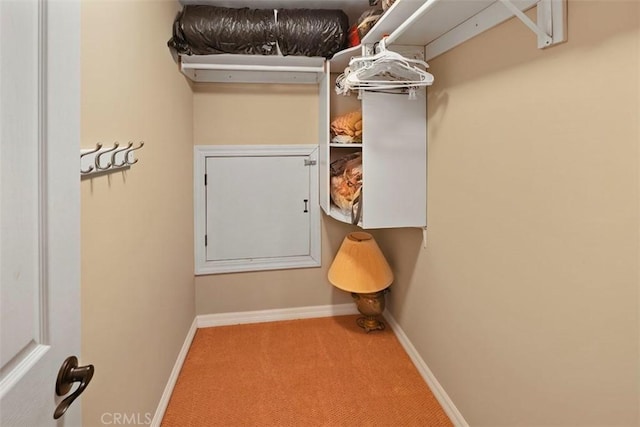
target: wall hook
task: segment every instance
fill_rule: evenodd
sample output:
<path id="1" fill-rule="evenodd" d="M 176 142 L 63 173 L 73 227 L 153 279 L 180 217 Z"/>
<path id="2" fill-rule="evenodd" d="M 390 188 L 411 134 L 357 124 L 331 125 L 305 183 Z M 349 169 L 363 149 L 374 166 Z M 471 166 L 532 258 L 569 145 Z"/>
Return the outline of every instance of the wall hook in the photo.
<path id="1" fill-rule="evenodd" d="M 142 141 L 141 140 L 138 147 L 128 149 L 125 154 L 124 158 L 127 165 L 132 165 L 138 162 L 139 159 L 135 159 L 134 161 L 130 162 L 129 159 L 129 153 L 130 153 L 136 150 L 140 149 L 144 146 L 144 142 Z"/>
<path id="2" fill-rule="evenodd" d="M 144 147 L 144 142 L 140 141 L 136 147 L 133 139 L 126 143 L 113 142 L 113 145 L 105 146 L 101 143 L 96 143 L 95 148 L 87 149 L 81 149 L 80 160 L 80 174 L 82 179 L 96 175 L 100 175 L 117 171 L 123 171 L 129 168 L 138 161 L 135 157 L 133 151 Z"/>
<path id="3" fill-rule="evenodd" d="M 104 155 L 104 154 L 109 153 L 115 150 L 119 147 L 119 143 L 115 141 L 113 148 L 104 151 L 96 156 L 95 161 L 95 166 L 97 170 L 106 170 L 112 167 L 112 163 L 108 161 L 106 165 L 107 166 L 101 166 L 100 158 Z"/>
<path id="4" fill-rule="evenodd" d="M 81 162 L 84 156 L 96 153 L 97 152 L 102 148 L 102 143 L 96 143 L 96 148 L 93 150 L 83 153 L 80 154 L 80 156 Z M 81 168 L 81 174 L 86 174 L 91 172 L 94 170 L 94 166 L 91 165 L 90 164 L 86 170 Z"/>
<path id="5" fill-rule="evenodd" d="M 118 150 L 114 151 L 111 157 L 111 163 L 112 167 L 124 167 L 127 163 L 127 159 L 128 153 L 125 154 L 121 163 L 116 163 L 116 158 L 117 154 L 123 152 L 123 151 L 127 151 L 133 146 L 133 142 L 129 141 L 127 146 Z"/>

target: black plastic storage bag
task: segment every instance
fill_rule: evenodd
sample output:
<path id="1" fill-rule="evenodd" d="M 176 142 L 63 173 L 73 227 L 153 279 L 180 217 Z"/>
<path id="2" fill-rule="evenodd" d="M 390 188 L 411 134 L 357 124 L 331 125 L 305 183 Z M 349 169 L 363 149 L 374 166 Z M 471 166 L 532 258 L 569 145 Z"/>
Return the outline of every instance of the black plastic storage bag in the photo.
<path id="1" fill-rule="evenodd" d="M 236 9 L 205 5 L 185 5 L 182 11 L 178 13 L 173 26 L 173 36 L 167 44 L 180 54 L 195 55 L 218 54 L 222 53 L 271 55 L 278 54 L 277 42 L 283 55 L 314 56 L 330 57 L 335 53 L 345 47 L 348 30 L 348 18 L 341 10 L 279 9 L 277 23 L 273 9 L 252 9 L 246 8 Z"/>
<path id="2" fill-rule="evenodd" d="M 289 55 L 330 58 L 335 53 L 345 48 L 349 26 L 347 15 L 342 10 L 306 9 L 279 9 L 277 14 L 278 44 L 283 55 Z"/>
<path id="3" fill-rule="evenodd" d="M 174 21 L 173 32 L 173 37 L 168 44 L 180 54 L 201 55 L 221 53 L 271 55 L 277 53 L 276 42 L 276 26 L 273 9 L 255 9 L 245 8 L 235 9 L 204 5 L 185 5 Z"/>

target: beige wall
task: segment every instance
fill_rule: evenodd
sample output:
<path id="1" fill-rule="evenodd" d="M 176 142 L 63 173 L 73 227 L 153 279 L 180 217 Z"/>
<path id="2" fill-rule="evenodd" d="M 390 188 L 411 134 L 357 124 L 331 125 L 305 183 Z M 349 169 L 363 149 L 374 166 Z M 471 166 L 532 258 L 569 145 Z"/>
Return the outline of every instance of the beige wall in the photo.
<path id="1" fill-rule="evenodd" d="M 192 241 L 193 236 L 192 167 L 192 93 L 188 84 L 178 71 L 166 46 L 178 4 L 174 1 L 82 1 L 82 145 L 87 148 L 99 141 L 109 145 L 116 140 L 123 142 L 144 140 L 146 146 L 138 152 L 139 162 L 128 171 L 82 181 L 82 359 L 96 366 L 96 373 L 90 386 L 83 395 L 83 426 L 97 426 L 115 419 L 110 413 L 126 414 L 144 422 L 148 413 L 153 416 L 174 363 L 195 315 L 194 302 Z"/>
<path id="2" fill-rule="evenodd" d="M 201 84 L 196 84 L 194 94 L 194 145 L 246 144 L 316 144 L 318 139 L 318 87 L 313 85 Z M 198 314 L 207 314 L 347 303 L 352 302 L 349 295 L 334 288 L 327 280 L 327 270 L 344 237 L 353 227 L 323 216 L 322 225 L 322 268 L 312 268 L 200 276 L 196 277 L 196 310 Z"/>
<path id="3" fill-rule="evenodd" d="M 534 35 L 516 19 L 487 32 L 429 63 L 436 80 L 429 93 L 428 248 L 421 248 L 421 233 L 415 229 L 377 233 L 397 276 L 390 298 L 390 309 L 467 421 L 474 426 L 554 425 L 573 426 L 638 426 L 639 374 L 639 220 L 640 14 L 638 1 L 574 1 L 569 3 L 569 42 L 542 52 L 535 47 Z"/>

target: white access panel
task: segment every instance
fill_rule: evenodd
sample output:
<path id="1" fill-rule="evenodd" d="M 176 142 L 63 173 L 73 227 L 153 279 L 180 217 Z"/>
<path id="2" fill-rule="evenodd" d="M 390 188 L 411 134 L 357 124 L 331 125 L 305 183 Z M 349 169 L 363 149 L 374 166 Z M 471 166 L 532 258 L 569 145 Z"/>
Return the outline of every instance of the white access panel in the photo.
<path id="1" fill-rule="evenodd" d="M 368 92 L 364 92 L 362 101 L 363 115 L 363 189 L 362 228 L 426 227 L 426 158 L 427 154 L 426 131 L 426 92 L 423 88 L 417 92 L 417 99 L 409 99 L 408 95 Z"/>
<path id="2" fill-rule="evenodd" d="M 318 181 L 318 146 L 314 144 L 297 144 L 293 145 L 198 145 L 194 147 L 194 198 L 195 220 L 194 228 L 195 270 L 196 275 L 249 271 L 317 267 L 321 266 L 321 232 Z"/>
<path id="3" fill-rule="evenodd" d="M 207 184 L 207 246 L 206 252 L 208 261 L 299 256 L 309 254 L 309 168 L 305 166 L 303 158 L 295 156 L 243 157 L 209 157 L 206 164 Z"/>

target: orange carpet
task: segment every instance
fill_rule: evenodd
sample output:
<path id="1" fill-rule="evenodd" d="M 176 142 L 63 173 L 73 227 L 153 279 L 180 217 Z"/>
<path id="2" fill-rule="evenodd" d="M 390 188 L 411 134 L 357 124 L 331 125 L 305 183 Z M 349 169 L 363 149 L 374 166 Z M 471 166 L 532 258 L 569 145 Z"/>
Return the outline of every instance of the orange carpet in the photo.
<path id="1" fill-rule="evenodd" d="M 198 330 L 181 371 L 162 423 L 163 427 L 218 426 L 452 426 L 448 418 L 389 327 L 385 331 L 366 334 L 354 324 L 356 316 L 335 317 L 206 328 Z"/>

